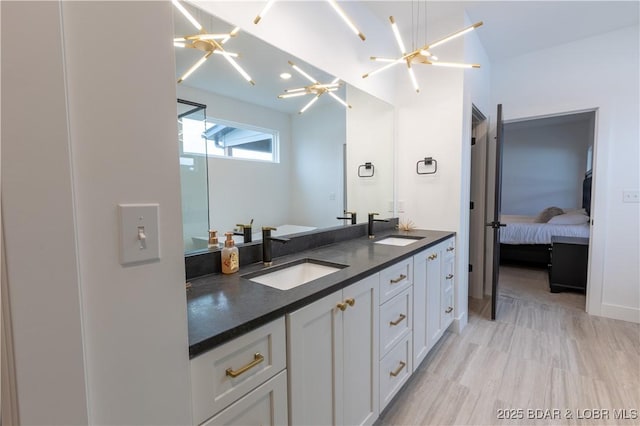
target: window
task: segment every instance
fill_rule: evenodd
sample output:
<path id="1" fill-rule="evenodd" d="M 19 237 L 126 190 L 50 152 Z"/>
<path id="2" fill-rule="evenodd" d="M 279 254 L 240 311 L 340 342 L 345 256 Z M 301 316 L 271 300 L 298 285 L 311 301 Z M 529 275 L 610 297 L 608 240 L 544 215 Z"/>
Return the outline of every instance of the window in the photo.
<path id="1" fill-rule="evenodd" d="M 247 125 L 233 123 L 207 118 L 204 132 L 202 132 L 202 121 L 185 117 L 182 120 L 182 131 L 185 153 L 236 158 L 250 160 L 278 162 L 277 149 L 278 133 L 272 130 L 262 129 Z M 207 141 L 206 146 L 202 142 L 203 137 Z"/>

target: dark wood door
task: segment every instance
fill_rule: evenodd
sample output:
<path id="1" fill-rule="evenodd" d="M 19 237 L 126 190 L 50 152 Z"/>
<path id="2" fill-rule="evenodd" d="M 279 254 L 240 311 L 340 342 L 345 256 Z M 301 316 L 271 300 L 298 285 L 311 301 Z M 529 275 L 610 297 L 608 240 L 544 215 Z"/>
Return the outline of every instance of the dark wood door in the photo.
<path id="1" fill-rule="evenodd" d="M 493 257 L 492 282 L 491 320 L 495 320 L 497 311 L 497 302 L 499 294 L 499 288 L 498 284 L 499 278 L 500 250 L 500 227 L 506 226 L 500 223 L 501 209 L 502 175 L 503 128 L 502 109 L 502 104 L 498 104 L 497 109 L 496 136 L 495 185 L 494 210 L 493 221 L 487 224 L 493 231 Z"/>

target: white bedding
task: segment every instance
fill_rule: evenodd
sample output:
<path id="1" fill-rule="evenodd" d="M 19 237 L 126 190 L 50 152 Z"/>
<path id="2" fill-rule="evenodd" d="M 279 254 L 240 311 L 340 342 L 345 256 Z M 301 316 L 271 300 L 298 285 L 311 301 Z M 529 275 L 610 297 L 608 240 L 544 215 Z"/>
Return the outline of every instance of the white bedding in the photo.
<path id="1" fill-rule="evenodd" d="M 551 236 L 567 236 L 588 238 L 590 233 L 589 223 L 577 225 L 560 225 L 545 223 L 535 223 L 535 217 L 514 215 L 501 215 L 501 223 L 508 225 L 500 229 L 500 242 L 506 244 L 551 244 Z"/>

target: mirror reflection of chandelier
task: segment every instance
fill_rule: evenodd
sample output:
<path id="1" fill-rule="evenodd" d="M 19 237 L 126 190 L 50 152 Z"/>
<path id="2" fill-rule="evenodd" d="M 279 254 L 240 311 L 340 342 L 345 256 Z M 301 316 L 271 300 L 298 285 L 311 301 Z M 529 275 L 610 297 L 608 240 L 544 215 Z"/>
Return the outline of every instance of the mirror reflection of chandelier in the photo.
<path id="1" fill-rule="evenodd" d="M 363 42 L 366 38 L 364 34 L 358 30 L 352 21 L 344 11 L 337 3 L 335 0 L 325 0 L 330 4 L 334 10 L 347 25 Z M 273 4 L 277 0 L 268 0 L 262 11 L 258 14 L 254 20 L 254 24 L 258 24 L 261 20 L 267 13 Z"/>
<path id="2" fill-rule="evenodd" d="M 323 84 L 316 80 L 292 62 L 290 60 L 289 63 L 295 71 L 311 82 L 313 84 L 302 87 L 293 89 L 286 89 L 284 94 L 278 96 L 279 99 L 284 99 L 302 96 L 310 94 L 315 96 L 299 111 L 299 115 L 303 113 L 317 101 L 322 95 L 327 94 L 344 106 L 348 108 L 352 108 L 349 104 L 334 93 L 336 91 L 340 88 L 342 84 L 339 78 L 336 78 L 329 83 Z"/>
<path id="3" fill-rule="evenodd" d="M 191 48 L 199 50 L 206 53 L 195 63 L 178 79 L 177 83 L 181 83 L 203 64 L 213 53 L 224 57 L 244 79 L 252 85 L 256 84 L 249 75 L 235 60 L 238 54 L 227 51 L 222 46 L 239 32 L 239 27 L 235 27 L 230 33 L 208 33 L 203 27 L 184 6 L 180 4 L 178 0 L 172 0 L 172 3 L 199 32 L 198 34 L 188 35 L 181 37 L 174 38 L 174 46 L 181 48 Z"/>
<path id="4" fill-rule="evenodd" d="M 410 79 L 415 90 L 419 93 L 420 89 L 416 78 L 412 68 L 412 64 L 417 63 L 436 66 L 462 68 L 480 68 L 480 64 L 474 64 L 439 61 L 437 56 L 432 54 L 431 49 L 439 46 L 464 35 L 478 27 L 484 24 L 482 21 L 476 23 L 453 33 L 432 43 L 427 43 L 420 47 L 409 52 L 406 49 L 397 25 L 393 16 L 389 16 L 389 20 L 391 24 L 392 30 L 401 54 L 400 58 L 385 58 L 373 56 L 369 59 L 380 62 L 386 62 L 387 64 L 371 72 L 364 74 L 361 78 L 366 78 L 397 65 L 402 63 L 406 64 Z M 425 3 L 425 34 L 426 32 L 426 1 Z"/>

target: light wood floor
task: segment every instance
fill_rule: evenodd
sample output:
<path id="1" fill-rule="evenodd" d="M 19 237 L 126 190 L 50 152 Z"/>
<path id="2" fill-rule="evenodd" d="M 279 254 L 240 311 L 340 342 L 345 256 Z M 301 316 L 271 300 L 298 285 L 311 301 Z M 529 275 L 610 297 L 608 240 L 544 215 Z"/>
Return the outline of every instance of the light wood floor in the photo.
<path id="1" fill-rule="evenodd" d="M 469 299 L 469 324 L 460 335 L 446 333 L 428 356 L 410 381 L 383 413 L 377 425 L 427 425 L 586 424 L 592 426 L 606 424 L 639 425 L 640 419 L 640 325 L 588 315 L 584 309 L 586 296 L 574 293 L 549 293 L 546 270 L 501 267 L 500 278 L 501 288 L 496 321 L 489 321 L 490 303 Z M 614 410 L 626 409 L 627 420 L 614 419 Z M 501 410 L 521 418 L 512 420 L 498 419 Z M 602 418 L 592 418 L 600 413 Z"/>

